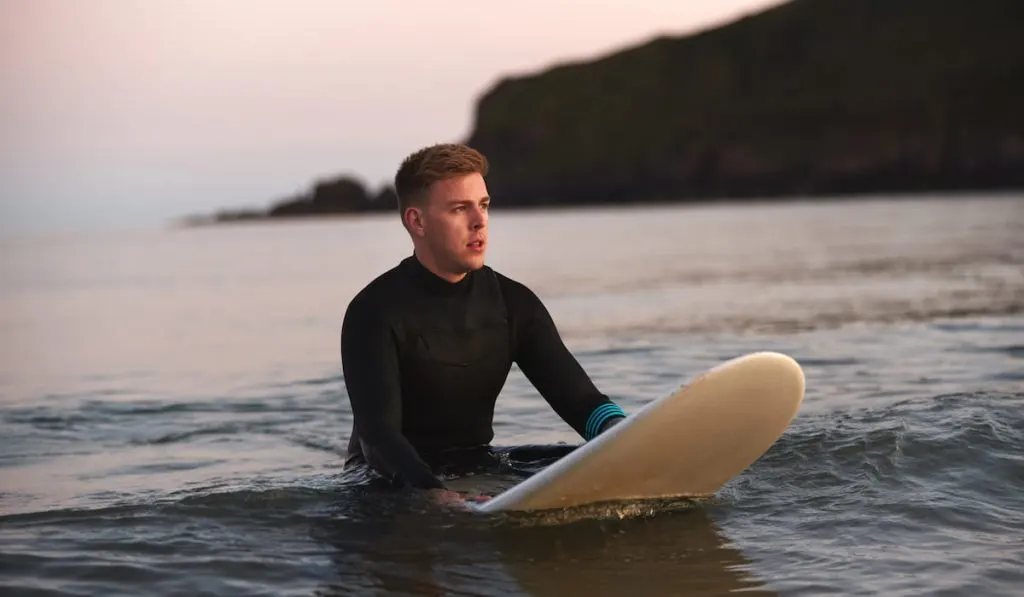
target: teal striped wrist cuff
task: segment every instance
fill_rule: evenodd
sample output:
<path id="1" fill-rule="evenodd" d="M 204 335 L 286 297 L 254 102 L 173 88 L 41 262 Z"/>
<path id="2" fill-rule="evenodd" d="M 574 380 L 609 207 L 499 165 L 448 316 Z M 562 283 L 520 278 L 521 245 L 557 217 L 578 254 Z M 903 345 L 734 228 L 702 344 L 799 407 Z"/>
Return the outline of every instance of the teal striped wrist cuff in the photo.
<path id="1" fill-rule="evenodd" d="M 626 417 L 625 413 L 617 404 L 609 402 L 601 405 L 592 412 L 585 425 L 585 439 L 589 441 L 597 436 L 605 422 L 609 419 L 615 417 Z"/>

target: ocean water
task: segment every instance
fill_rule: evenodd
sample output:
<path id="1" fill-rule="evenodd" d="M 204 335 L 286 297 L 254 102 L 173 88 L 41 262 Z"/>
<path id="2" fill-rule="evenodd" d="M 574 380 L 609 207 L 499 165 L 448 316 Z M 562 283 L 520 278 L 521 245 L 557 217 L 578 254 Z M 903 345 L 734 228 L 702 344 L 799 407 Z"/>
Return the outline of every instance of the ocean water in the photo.
<path id="1" fill-rule="evenodd" d="M 777 445 L 712 500 L 694 504 L 622 504 L 584 512 L 492 517 L 436 505 L 418 493 L 382 493 L 340 472 L 350 417 L 338 356 L 338 331 L 348 299 L 371 278 L 410 253 L 398 219 L 389 216 L 189 229 L 164 229 L 6 238 L 0 258 L 0 595 L 120 596 L 223 595 L 719 595 L 743 588 L 757 595 L 1020 595 L 1024 590 L 1024 194 L 992 197 L 882 198 L 831 202 L 492 213 L 490 265 L 530 286 L 545 300 L 567 343 L 601 389 L 632 411 L 727 358 L 757 350 L 786 351 L 804 366 L 808 381 L 805 405 Z M 497 406 L 496 445 L 579 441 L 515 369 Z M 495 493 L 518 479 L 498 476 L 468 481 L 474 491 Z"/>

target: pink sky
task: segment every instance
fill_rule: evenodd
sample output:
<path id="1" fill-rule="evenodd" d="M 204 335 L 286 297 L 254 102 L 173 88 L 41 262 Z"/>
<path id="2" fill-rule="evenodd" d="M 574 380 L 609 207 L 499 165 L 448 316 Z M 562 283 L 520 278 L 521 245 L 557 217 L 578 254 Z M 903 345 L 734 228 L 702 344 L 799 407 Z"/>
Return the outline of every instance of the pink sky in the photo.
<path id="1" fill-rule="evenodd" d="M 263 206 L 282 195 L 305 189 L 315 178 L 349 171 L 375 187 L 390 177 L 402 156 L 424 143 L 465 138 L 476 98 L 503 74 L 534 72 L 561 61 L 592 58 L 664 33 L 677 34 L 724 22 L 774 3 L 767 0 L 566 2 L 526 0 L 515 3 L 467 2 L 422 3 L 405 0 L 348 3 L 337 0 L 87 0 L 0 0 L 0 192 L 2 228 L 160 222 L 186 213 L 207 212 L 230 206 Z"/>

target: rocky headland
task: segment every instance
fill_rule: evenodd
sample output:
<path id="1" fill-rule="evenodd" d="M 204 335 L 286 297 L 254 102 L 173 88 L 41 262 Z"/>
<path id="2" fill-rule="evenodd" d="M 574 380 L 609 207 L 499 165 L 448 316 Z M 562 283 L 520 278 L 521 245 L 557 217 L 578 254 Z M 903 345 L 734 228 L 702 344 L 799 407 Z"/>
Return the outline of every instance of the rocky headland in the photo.
<path id="1" fill-rule="evenodd" d="M 1024 188 L 1024 3 L 1019 0 L 794 0 L 728 24 L 689 35 L 659 38 L 588 61 L 557 65 L 538 73 L 501 79 L 478 99 L 468 143 L 484 152 L 493 164 L 487 183 L 501 208 L 721 200 L 799 196 L 837 197 L 848 194 Z M 304 195 L 284 198 L 264 209 L 219 213 L 206 220 L 227 221 L 381 211 L 397 207 L 392 188 L 371 190 L 350 175 L 316 182 Z"/>

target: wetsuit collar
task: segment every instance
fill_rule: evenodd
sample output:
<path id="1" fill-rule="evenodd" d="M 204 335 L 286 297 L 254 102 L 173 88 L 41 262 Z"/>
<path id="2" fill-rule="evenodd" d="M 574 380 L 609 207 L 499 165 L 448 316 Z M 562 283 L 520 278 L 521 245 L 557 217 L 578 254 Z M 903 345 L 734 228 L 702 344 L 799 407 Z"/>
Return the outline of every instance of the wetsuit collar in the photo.
<path id="1" fill-rule="evenodd" d="M 467 286 L 474 272 L 470 272 L 459 281 L 452 283 L 439 276 L 425 267 L 414 254 L 402 260 L 402 266 L 413 278 L 421 287 L 430 292 L 445 294 L 449 294 L 457 292 Z"/>

